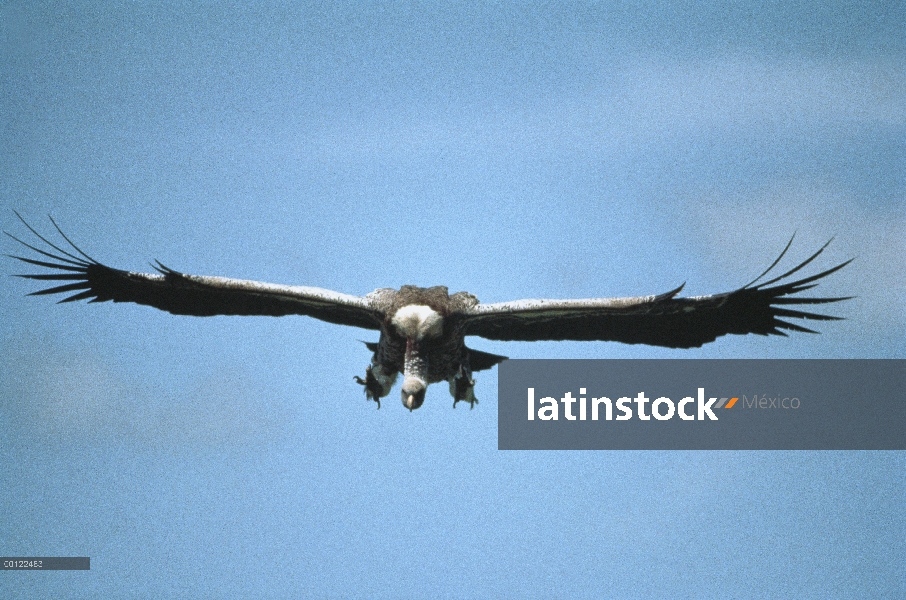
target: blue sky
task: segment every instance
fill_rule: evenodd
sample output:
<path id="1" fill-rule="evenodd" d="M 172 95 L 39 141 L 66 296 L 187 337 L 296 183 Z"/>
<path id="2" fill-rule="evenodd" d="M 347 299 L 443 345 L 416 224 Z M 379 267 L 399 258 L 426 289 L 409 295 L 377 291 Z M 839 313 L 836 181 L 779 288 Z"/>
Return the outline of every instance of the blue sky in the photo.
<path id="1" fill-rule="evenodd" d="M 906 14 L 899 3 L 737 3 L 731 5 L 598 3 L 536 7 L 513 5 L 332 4 L 321 7 L 68 3 L 2 5 L 0 226 L 19 237 L 28 235 L 11 210 L 50 234 L 49 213 L 88 254 L 119 269 L 148 270 L 152 258 L 184 272 L 318 286 L 353 294 L 410 283 L 470 291 L 486 302 L 532 297 L 593 297 L 657 293 L 686 282 L 689 295 L 726 291 L 747 282 L 771 263 L 795 231 L 789 265 L 836 236 L 815 269 L 857 259 L 818 288 L 829 294 L 859 296 L 831 309 L 847 321 L 820 324 L 821 335 L 770 339 L 729 336 L 699 350 L 681 351 L 603 343 L 502 343 L 470 339 L 474 348 L 518 358 L 906 358 L 906 135 Z M 0 588 L 16 595 L 334 597 L 903 597 L 906 462 L 900 452 L 499 452 L 497 448 L 496 371 L 478 374 L 476 410 L 453 409 L 444 385 L 430 388 L 423 408 L 411 414 L 393 400 L 377 412 L 352 379 L 364 373 L 373 333 L 300 318 L 187 318 L 132 305 L 55 305 L 49 298 L 25 298 L 36 283 L 8 277 L 0 290 L 0 507 L 0 555 L 92 556 L 91 572 L 5 573 Z M 2 271 L 23 272 L 11 259 Z M 2 252 L 20 251 L 8 238 Z"/>

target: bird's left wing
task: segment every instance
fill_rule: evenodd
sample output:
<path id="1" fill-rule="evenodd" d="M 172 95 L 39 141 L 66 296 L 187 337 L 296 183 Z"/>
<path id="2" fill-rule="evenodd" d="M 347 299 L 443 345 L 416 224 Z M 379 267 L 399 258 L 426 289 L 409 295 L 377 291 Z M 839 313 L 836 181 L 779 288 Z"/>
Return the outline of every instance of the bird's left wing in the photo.
<path id="1" fill-rule="evenodd" d="M 735 291 L 714 295 L 684 298 L 676 297 L 683 286 L 664 294 L 640 297 L 552 300 L 522 300 L 490 304 L 478 304 L 466 310 L 462 316 L 465 334 L 497 340 L 529 341 L 544 340 L 616 341 L 632 344 L 645 344 L 677 348 L 698 347 L 726 334 L 786 335 L 783 330 L 817 333 L 810 329 L 783 319 L 836 320 L 840 318 L 789 308 L 790 305 L 832 303 L 849 298 L 805 298 L 792 295 L 815 286 L 817 281 L 844 267 L 849 261 L 815 275 L 770 287 L 804 267 L 821 254 L 827 244 L 807 260 L 780 276 L 760 284 L 754 285 L 777 264 L 789 248 L 789 244 L 776 261 L 755 281 Z"/>
<path id="2" fill-rule="evenodd" d="M 16 213 L 30 231 L 49 247 L 45 251 L 8 234 L 12 238 L 51 261 L 19 256 L 10 256 L 28 264 L 55 270 L 50 273 L 18 275 L 28 279 L 63 282 L 53 287 L 37 291 L 30 295 L 74 293 L 59 302 L 86 300 L 90 302 L 130 302 L 151 306 L 174 314 L 200 316 L 227 315 L 256 315 L 267 316 L 304 315 L 332 323 L 379 330 L 383 314 L 369 297 L 358 297 L 316 287 L 290 286 L 226 278 L 183 274 L 157 263 L 156 273 L 138 273 L 111 268 L 96 261 L 76 247 L 54 223 L 59 233 L 78 254 L 71 253 L 45 239 Z"/>

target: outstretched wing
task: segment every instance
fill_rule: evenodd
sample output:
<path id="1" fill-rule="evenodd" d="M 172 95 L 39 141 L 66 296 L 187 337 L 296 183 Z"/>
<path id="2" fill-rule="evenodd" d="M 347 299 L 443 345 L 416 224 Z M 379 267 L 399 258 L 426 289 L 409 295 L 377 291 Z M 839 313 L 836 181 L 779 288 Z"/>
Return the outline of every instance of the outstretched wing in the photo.
<path id="1" fill-rule="evenodd" d="M 681 348 L 699 347 L 726 334 L 787 335 L 783 330 L 816 333 L 812 330 L 784 319 L 840 320 L 840 318 L 796 309 L 789 306 L 832 303 L 850 298 L 804 298 L 793 295 L 817 285 L 817 281 L 846 266 L 851 260 L 812 276 L 790 282 L 779 283 L 810 263 L 822 253 L 827 244 L 802 263 L 780 276 L 760 284 L 754 285 L 778 264 L 792 243 L 792 238 L 782 253 L 764 273 L 746 286 L 728 293 L 686 298 L 676 298 L 683 286 L 661 295 L 627 298 L 568 300 L 528 300 L 476 305 L 463 315 L 465 333 L 496 340 L 598 340 Z"/>
<path id="2" fill-rule="evenodd" d="M 67 302 L 79 300 L 129 302 L 151 306 L 174 314 L 200 316 L 227 315 L 259 315 L 266 316 L 305 315 L 336 324 L 355 326 L 370 329 L 380 329 L 381 313 L 368 299 L 314 287 L 289 286 L 218 277 L 185 275 L 157 263 L 155 274 L 124 271 L 108 267 L 94 260 L 74 245 L 51 219 L 58 232 L 77 254 L 70 253 L 43 237 L 16 213 L 29 230 L 48 246 L 46 251 L 8 234 L 12 238 L 51 261 L 19 256 L 11 257 L 29 264 L 54 270 L 50 273 L 18 275 L 28 279 L 65 282 L 53 287 L 35 292 L 31 295 L 74 293 L 59 302 Z"/>

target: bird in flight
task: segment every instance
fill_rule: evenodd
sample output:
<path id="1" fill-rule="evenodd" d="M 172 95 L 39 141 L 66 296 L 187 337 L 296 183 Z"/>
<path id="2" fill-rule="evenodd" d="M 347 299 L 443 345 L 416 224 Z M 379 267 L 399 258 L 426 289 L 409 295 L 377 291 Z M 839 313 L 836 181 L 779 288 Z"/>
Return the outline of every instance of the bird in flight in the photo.
<path id="1" fill-rule="evenodd" d="M 476 403 L 472 373 L 491 368 L 507 358 L 467 348 L 465 335 L 505 341 L 569 340 L 584 341 L 612 341 L 677 348 L 696 348 L 727 334 L 787 335 L 784 330 L 817 333 L 788 319 L 837 320 L 841 318 L 801 310 L 792 306 L 824 304 L 850 299 L 841 297 L 808 298 L 796 295 L 849 264 L 850 260 L 819 273 L 793 281 L 787 280 L 822 254 L 827 244 L 799 265 L 770 280 L 758 283 L 778 264 L 792 244 L 792 238 L 778 258 L 756 279 L 735 291 L 698 297 L 677 297 L 684 285 L 663 294 L 637 297 L 578 299 L 531 299 L 485 304 L 468 292 L 449 293 L 444 285 L 427 288 L 406 285 L 397 290 L 384 287 L 361 297 L 315 287 L 283 285 L 219 277 L 186 275 L 156 262 L 155 273 L 130 272 L 105 266 L 81 251 L 51 219 L 52 224 L 72 250 L 63 249 L 40 234 L 16 213 L 31 233 L 47 246 L 43 249 L 7 234 L 24 246 L 51 261 L 19 256 L 10 257 L 53 272 L 18 276 L 34 280 L 66 282 L 29 295 L 74 293 L 59 302 L 86 300 L 90 302 L 131 302 L 150 306 L 178 315 L 204 316 L 223 315 L 268 316 L 302 315 L 341 325 L 353 326 L 380 332 L 378 343 L 365 343 L 373 355 L 363 377 L 353 378 L 364 387 L 366 398 L 378 402 L 389 394 L 400 372 L 403 376 L 401 400 L 410 411 L 422 406 L 428 385 L 447 380 L 454 402 Z"/>

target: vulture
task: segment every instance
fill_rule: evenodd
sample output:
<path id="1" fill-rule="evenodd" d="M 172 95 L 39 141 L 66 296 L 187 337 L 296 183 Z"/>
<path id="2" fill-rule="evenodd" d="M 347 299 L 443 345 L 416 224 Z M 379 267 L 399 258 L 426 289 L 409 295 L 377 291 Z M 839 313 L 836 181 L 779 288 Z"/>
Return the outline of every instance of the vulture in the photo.
<path id="1" fill-rule="evenodd" d="M 816 274 L 790 281 L 791 277 L 816 259 L 830 242 L 797 266 L 774 278 L 758 283 L 778 264 L 792 244 L 792 238 L 778 258 L 757 279 L 731 292 L 695 297 L 677 297 L 684 285 L 662 294 L 636 297 L 577 299 L 530 299 L 484 304 L 468 291 L 449 294 L 446 286 L 424 288 L 406 284 L 399 289 L 381 288 L 361 297 L 315 287 L 283 285 L 219 277 L 187 275 L 156 262 L 155 273 L 132 272 L 108 267 L 79 250 L 51 218 L 52 224 L 71 249 L 65 249 L 43 237 L 16 213 L 31 233 L 47 246 L 43 249 L 7 234 L 39 257 L 8 256 L 52 272 L 17 275 L 32 280 L 62 282 L 29 295 L 73 293 L 59 302 L 86 300 L 90 302 L 130 302 L 150 306 L 178 315 L 206 316 L 221 315 L 279 316 L 302 315 L 341 325 L 380 331 L 378 343 L 365 342 L 373 357 L 363 376 L 353 379 L 364 387 L 366 398 L 378 402 L 389 394 L 400 372 L 403 376 L 401 400 L 410 411 L 422 406 L 428 384 L 447 381 L 454 401 L 475 404 L 473 372 L 491 368 L 507 358 L 466 347 L 466 335 L 504 341 L 572 340 L 581 341 L 612 341 L 677 348 L 695 348 L 728 334 L 786 335 L 786 331 L 818 333 L 789 319 L 840 320 L 836 317 L 802 310 L 799 306 L 831 303 L 849 299 L 841 297 L 804 297 L 796 295 L 849 264 L 850 260 Z"/>

